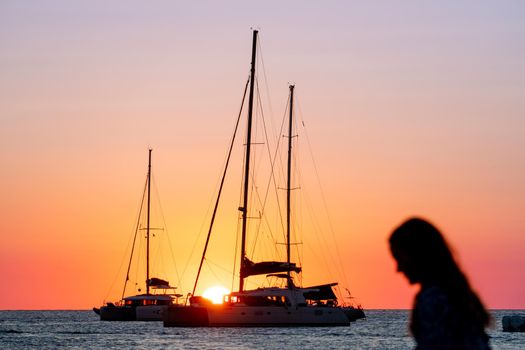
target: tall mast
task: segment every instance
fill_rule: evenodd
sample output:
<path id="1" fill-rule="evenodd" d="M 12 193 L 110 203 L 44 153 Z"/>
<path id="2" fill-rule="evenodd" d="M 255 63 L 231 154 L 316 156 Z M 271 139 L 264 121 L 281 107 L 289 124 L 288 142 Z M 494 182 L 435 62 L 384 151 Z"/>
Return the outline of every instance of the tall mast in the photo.
<path id="1" fill-rule="evenodd" d="M 246 253 L 246 233 L 247 225 L 248 203 L 249 181 L 250 158 L 251 146 L 252 116 L 253 109 L 254 91 L 255 70 L 256 60 L 256 52 L 257 38 L 258 30 L 253 30 L 252 54 L 251 61 L 250 82 L 249 99 L 246 144 L 245 168 L 244 175 L 243 206 L 239 209 L 242 213 L 242 235 L 241 239 L 240 278 L 239 291 L 243 292 L 245 274 L 243 265 Z"/>
<path id="2" fill-rule="evenodd" d="M 292 121 L 293 115 L 294 85 L 290 85 L 290 104 L 289 115 L 288 150 L 287 179 L 287 240 L 286 244 L 287 250 L 287 262 L 289 267 L 291 260 L 290 252 L 291 238 L 291 231 L 290 227 L 291 217 L 291 178 L 291 171 L 292 149 L 292 129 L 293 125 Z M 289 288 L 291 287 L 290 278 L 291 273 L 288 269 L 287 276 L 288 274 L 287 284 Z"/>
<path id="3" fill-rule="evenodd" d="M 147 185 L 148 183 L 147 194 L 147 218 L 146 239 L 147 243 L 146 248 L 146 255 L 147 253 L 146 262 L 146 294 L 150 295 L 149 294 L 149 262 L 150 240 L 150 198 L 151 176 L 151 157 L 152 149 L 149 149 L 148 164 Z"/>

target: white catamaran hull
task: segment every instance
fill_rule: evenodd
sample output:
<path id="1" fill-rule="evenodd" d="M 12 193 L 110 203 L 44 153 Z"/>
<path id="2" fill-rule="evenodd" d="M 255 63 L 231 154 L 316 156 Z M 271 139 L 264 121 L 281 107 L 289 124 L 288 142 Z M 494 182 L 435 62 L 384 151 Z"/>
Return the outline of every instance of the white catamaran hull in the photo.
<path id="1" fill-rule="evenodd" d="M 198 306 L 176 307 L 169 307 L 164 314 L 163 320 L 166 327 L 189 326 L 236 327 L 279 327 L 302 326 L 348 326 L 350 323 L 347 317 L 339 308 L 331 307 L 320 307 L 304 306 L 294 307 L 272 306 L 248 306 L 240 305 L 230 306 L 224 305 L 206 307 Z"/>
<path id="2" fill-rule="evenodd" d="M 168 307 L 168 305 L 147 305 L 145 306 L 137 306 L 135 310 L 136 314 L 136 321 L 162 321 L 163 314 Z"/>

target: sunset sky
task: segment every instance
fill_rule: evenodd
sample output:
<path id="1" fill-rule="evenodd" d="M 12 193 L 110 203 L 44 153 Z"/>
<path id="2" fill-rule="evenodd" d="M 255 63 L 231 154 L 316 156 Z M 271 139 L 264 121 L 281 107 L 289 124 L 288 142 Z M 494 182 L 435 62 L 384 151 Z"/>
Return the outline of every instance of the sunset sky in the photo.
<path id="1" fill-rule="evenodd" d="M 408 285 L 391 258 L 386 241 L 392 229 L 407 217 L 416 215 L 428 218 L 445 233 L 469 279 L 489 308 L 525 308 L 525 32 L 525 2 L 519 1 L 122 1 L 0 1 L 0 277 L 0 309 L 89 309 L 117 297 L 125 274 L 120 267 L 125 260 L 146 175 L 148 146 L 153 148 L 154 175 L 177 267 L 169 266 L 170 281 L 184 294 L 191 291 L 210 213 L 249 70 L 252 28 L 259 28 L 262 59 L 258 78 L 266 97 L 265 118 L 272 119 L 274 135 L 285 111 L 289 82 L 296 83 L 297 114 L 306 126 L 329 214 L 318 191 L 308 192 L 319 218 L 326 231 L 326 248 L 306 232 L 303 240 L 304 283 L 344 282 L 364 308 L 409 308 L 417 289 Z M 234 224 L 218 221 L 218 237 L 213 236 L 210 261 L 231 268 L 235 241 L 235 218 L 239 195 L 240 161 L 231 166 L 233 175 L 221 214 L 234 215 Z M 231 289 L 231 281 L 218 269 L 204 274 L 199 292 L 218 283 Z M 312 260 L 325 248 L 330 256 L 340 255 L 344 274 Z M 305 181 L 313 177 L 311 168 L 302 171 Z M 304 232 L 313 231 L 305 221 Z"/>

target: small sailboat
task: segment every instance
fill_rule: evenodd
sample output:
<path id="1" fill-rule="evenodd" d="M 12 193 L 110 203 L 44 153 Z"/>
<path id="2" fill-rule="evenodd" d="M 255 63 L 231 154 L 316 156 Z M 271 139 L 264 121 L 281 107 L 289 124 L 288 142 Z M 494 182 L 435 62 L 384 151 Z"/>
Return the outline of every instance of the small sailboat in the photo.
<path id="1" fill-rule="evenodd" d="M 146 293 L 124 297 L 129 276 L 137 234 L 140 229 L 138 224 L 136 229 L 125 282 L 121 300 L 115 303 L 109 302 L 99 308 L 94 307 L 92 310 L 100 316 L 100 320 L 109 321 L 158 321 L 162 320 L 162 315 L 168 306 L 178 304 L 178 298 L 183 295 L 175 293 L 176 287 L 171 287 L 168 281 L 154 277 L 150 277 L 150 238 L 151 234 L 150 219 L 151 187 L 151 156 L 152 150 L 149 148 L 148 161 L 148 167 L 146 187 L 142 199 L 147 195 L 146 231 L 146 274 L 145 279 Z"/>
<path id="2" fill-rule="evenodd" d="M 238 291 L 225 295 L 223 304 L 213 304 L 202 297 L 196 296 L 190 297 L 190 306 L 180 307 L 168 307 L 163 318 L 164 326 L 208 326 L 212 327 L 225 326 L 245 327 L 250 326 L 283 327 L 298 326 L 347 326 L 351 323 L 341 308 L 337 307 L 337 297 L 331 288 L 338 283 L 332 283 L 305 288 L 296 286 L 293 281 L 292 273 L 301 273 L 301 267 L 291 261 L 290 250 L 290 208 L 292 135 L 293 95 L 295 86 L 290 85 L 290 115 L 288 135 L 287 214 L 287 261 L 272 261 L 254 262 L 248 258 L 246 249 L 247 227 L 250 181 L 250 161 L 252 138 L 251 134 L 254 93 L 254 84 L 257 38 L 258 31 L 254 29 L 253 38 L 248 111 L 248 118 L 244 170 L 243 198 L 241 208 L 242 224 L 240 258 L 240 278 Z M 245 281 L 249 276 L 265 275 L 283 280 L 285 287 L 267 287 L 250 290 L 245 289 Z M 208 236 L 193 291 L 194 294 L 209 240 Z"/>

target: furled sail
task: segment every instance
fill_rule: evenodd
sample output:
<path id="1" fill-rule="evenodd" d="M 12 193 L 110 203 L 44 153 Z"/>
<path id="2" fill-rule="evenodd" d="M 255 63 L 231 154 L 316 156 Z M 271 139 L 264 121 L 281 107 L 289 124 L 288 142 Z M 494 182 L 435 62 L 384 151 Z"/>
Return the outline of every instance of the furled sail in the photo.
<path id="1" fill-rule="evenodd" d="M 272 261 L 268 261 L 255 263 L 251 261 L 245 257 L 243 263 L 241 267 L 242 271 L 242 275 L 246 277 L 254 275 L 269 274 L 288 271 L 297 273 L 301 272 L 301 267 L 297 267 L 295 263 L 280 262 Z"/>

